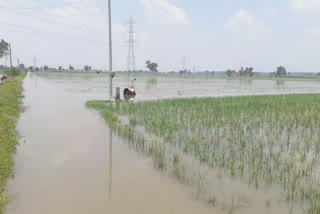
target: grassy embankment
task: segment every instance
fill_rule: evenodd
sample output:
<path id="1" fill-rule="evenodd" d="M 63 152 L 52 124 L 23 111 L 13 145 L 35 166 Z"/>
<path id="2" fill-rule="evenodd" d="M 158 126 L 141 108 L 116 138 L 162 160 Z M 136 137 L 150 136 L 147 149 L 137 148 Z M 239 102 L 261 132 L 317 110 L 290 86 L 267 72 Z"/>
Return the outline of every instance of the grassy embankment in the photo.
<path id="1" fill-rule="evenodd" d="M 159 144 L 153 147 L 149 146 L 147 141 L 155 141 L 155 139 L 148 139 L 147 133 L 151 133 L 164 139 L 163 143 L 170 144 L 181 149 L 182 153 L 189 155 L 199 160 L 202 164 L 222 170 L 234 178 L 238 178 L 246 182 L 250 186 L 257 189 L 272 188 L 282 191 L 284 201 L 293 208 L 294 204 L 300 203 L 307 213 L 315 214 L 320 213 L 320 185 L 319 181 L 320 145 L 320 95 L 280 95 L 276 96 L 259 96 L 216 98 L 186 99 L 140 102 L 135 104 L 127 103 L 121 103 L 114 105 L 100 101 L 87 102 L 87 106 L 101 112 L 104 117 L 120 135 L 127 137 L 141 149 L 145 149 L 147 154 L 157 161 L 160 168 L 174 168 L 174 173 L 178 179 L 185 179 L 183 168 L 177 168 L 181 154 L 173 154 L 173 158 L 169 159 L 162 158 L 166 155 Z M 118 115 L 129 115 L 129 124 L 124 125 L 118 121 Z M 135 127 L 143 125 L 146 131 L 145 135 L 136 134 Z M 220 203 L 214 199 L 216 205 Z M 205 199 L 210 202 L 211 198 Z"/>
<path id="2" fill-rule="evenodd" d="M 4 193 L 6 182 L 10 175 L 11 175 L 14 161 L 13 155 L 15 151 L 18 141 L 18 137 L 15 129 L 17 120 L 21 111 L 21 98 L 23 89 L 22 85 L 25 74 L 22 74 L 17 77 L 6 80 L 0 87 L 0 214 L 3 212 L 3 209 L 7 199 Z"/>

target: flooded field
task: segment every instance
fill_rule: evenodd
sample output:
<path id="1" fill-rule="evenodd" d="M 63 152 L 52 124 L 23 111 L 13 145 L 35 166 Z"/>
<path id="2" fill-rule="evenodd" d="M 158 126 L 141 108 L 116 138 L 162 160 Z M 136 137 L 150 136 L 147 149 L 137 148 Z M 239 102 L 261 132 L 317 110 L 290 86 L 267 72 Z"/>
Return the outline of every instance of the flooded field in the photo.
<path id="1" fill-rule="evenodd" d="M 147 100 L 152 100 L 176 98 L 205 97 L 241 96 L 246 95 L 284 94 L 320 93 L 320 80 L 316 81 L 302 80 L 303 81 L 277 79 L 279 80 L 254 79 L 244 78 L 237 79 L 219 78 L 200 76 L 184 76 L 180 77 L 176 75 L 143 75 L 129 76 L 125 74 L 119 74 L 114 79 L 114 87 L 120 87 L 122 92 L 124 88 L 128 87 L 132 78 L 137 78 L 136 89 L 138 95 L 136 101 Z M 108 98 L 108 78 L 107 74 L 83 73 L 38 73 L 39 76 L 57 85 L 57 87 L 62 88 L 71 93 L 82 97 L 84 101 L 95 99 L 101 100 Z"/>
<path id="2" fill-rule="evenodd" d="M 26 110 L 19 121 L 18 130 L 22 137 L 16 156 L 15 175 L 8 185 L 8 190 L 11 200 L 6 209 L 6 214 L 34 213 L 149 213 L 209 213 L 264 214 L 279 213 L 298 214 L 319 212 L 320 187 L 319 182 L 319 157 L 320 151 L 319 136 L 320 124 L 317 116 L 319 112 L 319 96 L 305 97 L 299 106 L 299 96 L 260 97 L 176 100 L 170 100 L 159 103 L 151 100 L 174 98 L 239 96 L 244 95 L 320 93 L 320 81 L 312 81 L 206 78 L 138 75 L 136 85 L 137 101 L 151 101 L 132 104 L 109 106 L 104 102 L 92 102 L 87 105 L 104 113 L 116 114 L 121 119 L 107 125 L 98 113 L 85 108 L 86 100 L 105 100 L 108 96 L 108 77 L 104 74 L 73 74 L 43 73 L 28 75 L 25 81 L 25 94 L 24 103 Z M 126 88 L 132 78 L 125 75 L 120 75 L 114 79 L 116 87 Z"/>
<path id="3" fill-rule="evenodd" d="M 152 159 L 155 167 L 166 172 L 190 189 L 196 200 L 200 200 L 223 212 L 238 213 L 318 213 L 320 197 L 319 171 L 320 155 L 320 123 L 318 115 L 320 114 L 320 95 L 314 95 L 258 96 L 206 99 L 188 99 L 168 100 L 160 102 L 151 101 L 136 103 L 122 103 L 114 105 L 104 102 L 88 102 L 89 107 L 100 111 L 104 115 L 119 115 L 120 122 L 116 120 L 108 121 L 114 126 L 117 133 L 129 139 L 131 148 Z"/>
<path id="4" fill-rule="evenodd" d="M 206 214 L 213 213 L 211 209 L 194 200 L 189 192 L 184 189 L 182 185 L 158 172 L 152 167 L 151 160 L 140 157 L 127 146 L 127 142 L 116 136 L 109 128 L 97 113 L 85 108 L 83 101 L 79 97 L 33 75 L 29 74 L 25 80 L 24 86 L 25 90 L 23 102 L 26 108 L 19 121 L 18 128 L 21 138 L 15 159 L 14 177 L 9 181 L 7 189 L 10 199 L 4 214 L 54 214 L 59 213 L 63 214 L 114 213 L 160 213 L 187 213 L 191 214 L 199 212 Z"/>

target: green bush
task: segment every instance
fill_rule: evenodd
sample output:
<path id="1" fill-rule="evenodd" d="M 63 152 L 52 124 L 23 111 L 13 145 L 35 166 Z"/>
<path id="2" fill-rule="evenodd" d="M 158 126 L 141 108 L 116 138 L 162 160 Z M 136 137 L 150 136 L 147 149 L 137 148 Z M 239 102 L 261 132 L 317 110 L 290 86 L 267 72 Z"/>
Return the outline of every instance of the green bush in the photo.
<path id="1" fill-rule="evenodd" d="M 17 76 L 21 74 L 21 72 L 20 68 L 16 67 L 13 67 L 11 71 L 11 69 L 6 70 L 5 73 L 10 76 Z"/>

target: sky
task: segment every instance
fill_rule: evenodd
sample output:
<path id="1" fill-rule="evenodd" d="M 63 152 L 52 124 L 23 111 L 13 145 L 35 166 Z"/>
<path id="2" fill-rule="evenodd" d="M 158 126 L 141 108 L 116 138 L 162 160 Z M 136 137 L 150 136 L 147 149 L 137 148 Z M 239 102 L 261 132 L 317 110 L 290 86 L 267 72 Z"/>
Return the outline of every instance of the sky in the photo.
<path id="1" fill-rule="evenodd" d="M 258 72 L 274 72 L 279 65 L 285 66 L 289 72 L 320 72 L 320 0 L 203 0 L 199 1 L 191 0 L 112 0 L 113 58 L 114 70 L 126 70 L 128 51 L 126 33 L 127 29 L 124 23 L 130 19 L 130 13 L 138 24 L 136 27 L 138 43 L 135 47 L 136 65 L 137 69 L 145 69 L 145 62 L 149 60 L 159 63 L 159 72 L 165 72 L 183 69 L 182 61 L 185 56 L 185 66 L 192 71 L 220 71 L 230 69 L 238 70 L 242 67 L 252 67 Z M 70 65 L 80 69 L 86 64 L 98 69 L 108 69 L 107 0 L 0 0 L 0 39 L 4 39 L 12 45 L 13 63 L 17 65 L 17 58 L 26 65 L 33 65 L 36 57 L 36 66 L 62 67 L 66 68 Z M 4 64 L 4 59 L 0 59 L 0 64 Z"/>

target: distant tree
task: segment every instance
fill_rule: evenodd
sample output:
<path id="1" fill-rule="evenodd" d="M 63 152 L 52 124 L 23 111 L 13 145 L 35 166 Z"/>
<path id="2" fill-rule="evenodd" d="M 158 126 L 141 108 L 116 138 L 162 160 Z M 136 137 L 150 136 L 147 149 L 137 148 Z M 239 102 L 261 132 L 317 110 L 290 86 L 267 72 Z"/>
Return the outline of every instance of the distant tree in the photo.
<path id="1" fill-rule="evenodd" d="M 146 62 L 147 65 L 145 66 L 152 72 L 158 73 L 157 67 L 158 69 L 158 64 L 154 62 L 152 62 L 149 60 L 147 61 Z"/>
<path id="2" fill-rule="evenodd" d="M 60 71 L 63 69 L 62 66 L 59 66 L 58 69 Z"/>
<path id="3" fill-rule="evenodd" d="M 242 66 L 241 69 L 239 71 L 240 76 L 244 76 L 245 74 L 245 72 Z"/>
<path id="4" fill-rule="evenodd" d="M 28 69 L 31 71 L 33 71 L 34 67 L 33 66 L 29 66 Z"/>
<path id="5" fill-rule="evenodd" d="M 35 67 L 34 70 L 37 72 L 40 70 L 39 67 Z"/>
<path id="6" fill-rule="evenodd" d="M 280 67 L 277 67 L 276 76 L 286 76 L 287 74 L 286 68 L 282 66 L 278 66 Z"/>
<path id="7" fill-rule="evenodd" d="M 229 68 L 226 73 L 228 77 L 229 76 L 232 76 L 232 72 L 233 73 Z"/>
<path id="8" fill-rule="evenodd" d="M 1 38 L 0 47 L 0 59 L 8 54 L 9 48 L 9 44 L 5 41 L 2 39 Z"/>
<path id="9" fill-rule="evenodd" d="M 25 65 L 21 63 L 19 66 L 20 69 L 23 70 L 25 69 Z"/>
<path id="10" fill-rule="evenodd" d="M 44 71 L 48 71 L 49 69 L 49 67 L 45 65 L 43 68 Z"/>
<path id="11" fill-rule="evenodd" d="M 239 71 L 239 75 L 242 76 L 248 76 L 252 77 L 254 74 L 253 70 L 255 70 L 251 67 L 246 67 L 245 70 L 242 66 L 241 69 Z"/>
<path id="12" fill-rule="evenodd" d="M 320 72 L 315 75 L 320 76 Z"/>
<path id="13" fill-rule="evenodd" d="M 251 67 L 249 67 L 248 70 L 248 74 L 251 78 L 254 74 L 253 70 L 255 70 Z"/>
<path id="14" fill-rule="evenodd" d="M 88 72 L 89 71 L 93 68 L 92 67 L 87 65 L 85 65 L 84 68 L 84 70 Z"/>
<path id="15" fill-rule="evenodd" d="M 69 65 L 69 69 L 70 71 L 74 71 L 74 67 L 71 65 Z"/>

